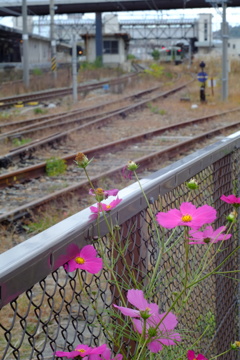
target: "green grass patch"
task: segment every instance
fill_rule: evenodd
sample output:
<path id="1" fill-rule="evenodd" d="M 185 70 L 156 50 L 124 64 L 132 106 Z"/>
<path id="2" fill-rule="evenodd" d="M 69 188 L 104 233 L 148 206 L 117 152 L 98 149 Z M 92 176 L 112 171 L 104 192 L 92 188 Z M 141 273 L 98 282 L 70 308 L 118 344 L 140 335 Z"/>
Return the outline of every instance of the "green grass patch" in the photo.
<path id="1" fill-rule="evenodd" d="M 66 161 L 60 158 L 51 157 L 51 158 L 46 161 L 46 172 L 48 176 L 57 176 L 66 172 L 67 166 Z"/>

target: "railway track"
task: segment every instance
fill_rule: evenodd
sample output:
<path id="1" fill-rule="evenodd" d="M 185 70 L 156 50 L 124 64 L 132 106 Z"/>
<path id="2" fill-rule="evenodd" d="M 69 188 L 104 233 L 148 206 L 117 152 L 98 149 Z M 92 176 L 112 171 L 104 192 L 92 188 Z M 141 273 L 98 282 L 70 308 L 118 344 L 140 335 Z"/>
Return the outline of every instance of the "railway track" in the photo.
<path id="1" fill-rule="evenodd" d="M 32 157 L 32 154 L 41 147 L 54 144 L 54 142 L 65 140 L 73 133 L 83 131 L 88 128 L 99 127 L 115 120 L 119 117 L 125 117 L 130 113 L 146 106 L 149 102 L 153 102 L 171 95 L 179 91 L 194 81 L 192 80 L 166 91 L 159 93 L 159 87 L 155 87 L 142 91 L 136 93 L 117 101 L 117 104 L 122 103 L 125 105 L 101 114 L 96 114 L 96 111 L 104 107 L 111 106 L 112 108 L 113 102 L 109 102 L 96 107 L 75 111 L 53 116 L 53 118 L 45 118 L 32 125 L 33 119 L 29 120 L 30 125 L 26 125 L 20 129 L 15 129 L 9 132 L 4 133 L 0 135 L 0 142 L 12 137 L 28 136 L 34 132 L 36 139 L 24 146 L 19 147 L 0 157 L 0 167 L 4 167 L 6 168 L 15 161 L 22 161 Z M 46 137 L 40 138 L 36 135 L 38 130 L 42 131 L 48 129 L 46 128 L 57 129 L 59 133 L 52 133 Z M 61 131 L 61 126 L 70 128 L 65 131 Z M 144 96 L 148 97 L 140 101 L 139 102 L 138 98 Z M 94 112 L 94 115 L 84 116 L 90 112 Z M 132 105 L 132 99 L 134 98 L 136 102 Z M 150 95 L 157 91 L 157 93 L 151 96 Z"/>
<path id="2" fill-rule="evenodd" d="M 195 119 L 146 133 L 139 134 L 119 141 L 84 150 L 84 152 L 89 158 L 94 157 L 95 159 L 89 169 L 91 178 L 95 184 L 101 180 L 110 177 L 113 182 L 121 182 L 121 170 L 130 158 L 141 165 L 142 173 L 140 176 L 144 176 L 146 169 L 151 172 L 159 168 L 159 163 L 178 157 L 196 149 L 196 143 L 202 147 L 204 142 L 213 137 L 216 142 L 216 137 L 224 133 L 238 129 L 240 122 L 236 121 L 230 124 L 225 125 L 228 120 L 222 118 L 222 125 L 217 127 L 213 130 L 205 132 L 200 128 L 196 131 L 197 135 L 193 136 L 184 136 L 194 124 L 201 124 L 207 120 L 215 118 L 215 125 L 220 124 L 220 117 L 226 116 L 227 112 L 203 118 Z M 87 192 L 87 183 L 79 170 L 73 164 L 76 153 L 65 157 L 65 159 L 69 165 L 66 174 L 55 178 L 50 178 L 45 176 L 45 163 L 39 164 L 33 167 L 24 169 L 24 175 L 21 171 L 1 176 L 0 182 L 2 187 L 8 183 L 15 183 L 14 187 L 3 188 L 1 191 L 2 205 L 0 218 L 0 222 L 5 221 L 13 221 L 24 216 L 30 211 L 42 205 L 63 197 L 69 196 L 69 194 L 76 193 L 78 197 L 85 196 Z M 20 182 L 25 180 L 29 181 L 25 184 Z M 240 111 L 240 108 L 233 111 Z M 34 179 L 31 183 L 30 178 Z"/>
<path id="3" fill-rule="evenodd" d="M 82 118 L 84 116 L 90 116 L 93 112 L 92 119 L 100 116 L 99 112 L 110 107 L 112 109 L 102 113 L 101 115 L 108 114 L 113 112 L 112 107 L 115 105 L 119 106 L 120 103 L 126 103 L 143 96 L 153 92 L 159 90 L 160 86 L 155 86 L 146 90 L 138 92 L 128 96 L 124 96 L 123 98 L 110 101 L 103 103 L 99 105 L 83 108 L 78 109 L 51 115 L 43 116 L 39 118 L 35 118 L 24 120 L 18 122 L 6 123 L 0 124 L 0 129 L 1 133 L 0 137 L 0 141 L 4 140 L 18 137 L 22 137 L 30 133 L 49 128 L 54 127 L 66 126 L 73 123 L 84 122 Z M 9 130 L 13 127 L 13 130 Z M 89 117 L 87 120 L 89 121 Z"/>
<path id="4" fill-rule="evenodd" d="M 70 95 L 72 94 L 72 87 L 65 87 L 67 88 L 55 89 L 48 90 L 32 93 L 19 95 L 10 97 L 2 98 L 0 100 L 0 109 L 5 109 L 20 103 L 24 105 L 34 101 L 37 102 Z M 131 73 L 133 74 L 123 75 L 117 78 L 106 80 L 78 86 L 78 93 L 91 91 L 102 87 L 107 84 L 111 86 L 124 82 L 132 81 L 130 80 L 134 77 L 138 76 L 138 73 Z"/>

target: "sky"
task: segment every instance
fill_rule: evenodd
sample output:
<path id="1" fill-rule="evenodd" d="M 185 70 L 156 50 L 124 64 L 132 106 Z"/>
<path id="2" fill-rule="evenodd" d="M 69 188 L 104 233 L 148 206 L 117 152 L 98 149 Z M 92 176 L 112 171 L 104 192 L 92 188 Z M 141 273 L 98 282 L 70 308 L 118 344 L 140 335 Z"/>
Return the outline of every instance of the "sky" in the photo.
<path id="1" fill-rule="evenodd" d="M 197 19 L 199 13 L 211 13 L 213 16 L 212 22 L 213 26 L 213 31 L 219 30 L 221 26 L 222 18 L 222 11 L 221 7 L 217 8 L 211 7 L 213 8 L 191 9 L 180 10 L 156 11 L 139 11 L 119 12 L 118 15 L 119 20 L 143 19 L 152 19 L 154 18 L 166 20 L 177 19 Z M 232 26 L 236 26 L 240 25 L 240 7 L 230 8 L 228 6 L 226 16 L 227 22 Z M 8 26 L 12 26 L 12 18 L 6 17 L 0 17 L 0 24 Z M 83 19 L 95 19 L 95 13 L 87 13 L 83 15 Z"/>

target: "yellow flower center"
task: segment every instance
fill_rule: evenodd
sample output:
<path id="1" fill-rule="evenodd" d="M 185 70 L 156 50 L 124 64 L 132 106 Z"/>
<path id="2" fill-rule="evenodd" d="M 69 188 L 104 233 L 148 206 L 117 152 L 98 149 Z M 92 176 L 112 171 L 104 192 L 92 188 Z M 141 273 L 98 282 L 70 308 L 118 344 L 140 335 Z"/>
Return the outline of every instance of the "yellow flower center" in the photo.
<path id="1" fill-rule="evenodd" d="M 182 221 L 184 222 L 188 222 L 192 220 L 192 216 L 187 214 L 183 216 L 182 217 Z"/>
<path id="2" fill-rule="evenodd" d="M 112 206 L 110 205 L 106 205 L 107 210 L 108 209 L 111 209 Z"/>
<path id="3" fill-rule="evenodd" d="M 85 353 L 87 351 L 83 349 L 75 349 L 75 351 L 77 351 L 81 353 Z"/>
<path id="4" fill-rule="evenodd" d="M 76 263 L 79 264 L 84 264 L 85 262 L 85 260 L 81 257 L 76 257 L 75 260 Z"/>
<path id="5" fill-rule="evenodd" d="M 238 347 L 240 347 L 240 341 L 235 341 L 235 345 Z"/>
<path id="6" fill-rule="evenodd" d="M 102 188 L 97 188 L 96 191 L 97 196 L 98 195 L 102 195 L 104 192 Z"/>

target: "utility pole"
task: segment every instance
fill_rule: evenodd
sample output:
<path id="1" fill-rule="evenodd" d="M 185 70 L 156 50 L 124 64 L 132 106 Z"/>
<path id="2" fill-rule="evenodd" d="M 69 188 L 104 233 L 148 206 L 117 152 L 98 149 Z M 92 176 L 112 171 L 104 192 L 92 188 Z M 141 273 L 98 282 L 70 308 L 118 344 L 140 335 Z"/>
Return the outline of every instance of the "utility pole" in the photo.
<path id="1" fill-rule="evenodd" d="M 228 97 L 228 58 L 227 54 L 228 46 L 228 24 L 226 21 L 226 12 L 227 2 L 228 1 L 224 0 L 222 2 L 223 15 L 222 13 L 222 100 L 226 100 Z"/>
<path id="2" fill-rule="evenodd" d="M 53 76 L 54 82 L 57 78 L 57 68 L 56 53 L 56 49 L 55 30 L 54 19 L 55 11 L 54 0 L 50 0 L 50 31 L 51 49 L 51 69 Z"/>
<path id="3" fill-rule="evenodd" d="M 189 40 L 189 46 L 188 53 L 189 59 L 189 63 L 188 67 L 191 68 L 192 62 L 192 43 L 190 38 Z"/>
<path id="4" fill-rule="evenodd" d="M 101 15 L 103 15 L 99 12 L 100 13 L 96 13 L 96 59 L 99 59 L 102 65 L 102 63 L 103 44 L 102 33 L 102 19 Z"/>
<path id="5" fill-rule="evenodd" d="M 77 86 L 78 86 L 77 81 L 77 47 L 76 40 L 76 36 L 73 32 L 72 39 L 72 77 L 73 95 L 73 102 L 76 103 L 78 99 Z"/>
<path id="6" fill-rule="evenodd" d="M 29 50 L 28 39 L 29 39 L 27 27 L 27 5 L 26 1 L 28 0 L 22 0 L 22 17 L 23 29 L 22 33 L 23 51 L 23 80 L 24 84 L 28 89 L 29 85 Z"/>

